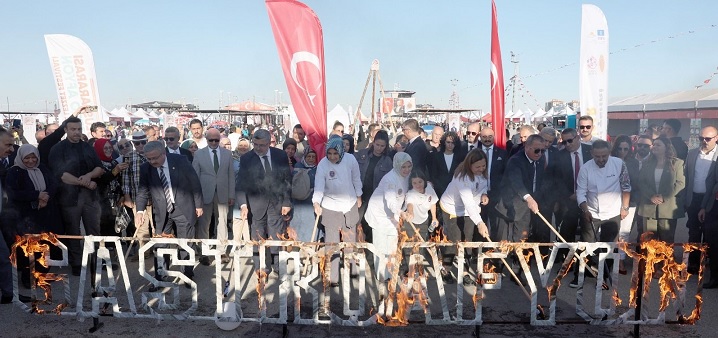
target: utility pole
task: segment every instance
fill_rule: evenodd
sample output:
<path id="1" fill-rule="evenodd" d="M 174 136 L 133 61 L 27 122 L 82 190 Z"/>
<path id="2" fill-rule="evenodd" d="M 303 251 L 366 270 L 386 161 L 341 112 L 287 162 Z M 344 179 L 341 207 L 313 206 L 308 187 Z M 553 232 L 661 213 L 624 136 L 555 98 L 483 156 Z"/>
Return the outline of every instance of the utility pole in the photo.
<path id="1" fill-rule="evenodd" d="M 512 103 L 511 107 L 512 107 L 511 111 L 515 112 L 515 106 L 516 84 L 518 80 L 519 72 L 519 62 L 516 54 L 512 51 L 511 52 L 511 61 L 514 65 L 514 75 L 511 79 L 512 85 Z"/>
<path id="2" fill-rule="evenodd" d="M 458 83 L 458 79 L 451 79 L 453 80 L 450 80 L 453 90 L 452 88 L 452 93 L 449 100 L 449 108 L 452 109 L 460 109 L 460 106 L 459 95 L 456 89 Z"/>

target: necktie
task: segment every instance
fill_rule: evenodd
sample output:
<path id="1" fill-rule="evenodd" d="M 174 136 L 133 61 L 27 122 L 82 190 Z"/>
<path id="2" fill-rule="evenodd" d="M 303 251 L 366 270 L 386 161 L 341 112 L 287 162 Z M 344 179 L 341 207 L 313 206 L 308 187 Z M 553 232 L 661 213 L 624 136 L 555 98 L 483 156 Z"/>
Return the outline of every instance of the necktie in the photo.
<path id="1" fill-rule="evenodd" d="M 548 165 L 548 150 L 547 148 L 544 154 L 544 160 L 545 158 L 544 165 L 544 169 L 546 169 Z"/>
<path id="2" fill-rule="evenodd" d="M 533 161 L 532 163 L 533 169 L 532 192 L 534 192 L 536 191 L 537 173 L 537 168 L 536 161 Z"/>
<path id="3" fill-rule="evenodd" d="M 170 192 L 170 188 L 169 183 L 166 176 L 164 172 L 164 166 L 162 166 L 159 170 L 160 177 L 162 184 L 164 192 L 165 197 L 167 202 L 167 212 L 170 213 L 172 212 L 174 208 L 172 200 L 172 196 Z"/>
<path id="4" fill-rule="evenodd" d="M 265 156 L 262 156 L 264 165 L 265 173 L 267 174 L 271 173 L 271 168 L 270 164 L 268 160 L 268 156 L 267 155 L 263 155 Z"/>
<path id="5" fill-rule="evenodd" d="M 473 150 L 474 149 L 474 145 L 470 145 L 469 147 L 469 151 Z"/>
<path id="6" fill-rule="evenodd" d="M 577 188 L 577 182 L 578 174 L 580 169 L 581 163 L 580 165 L 579 155 L 577 151 L 573 153 L 575 157 L 574 158 L 574 193 Z"/>
<path id="7" fill-rule="evenodd" d="M 2 164 L 3 168 L 7 168 L 8 166 L 8 162 L 9 164 L 7 157 L 6 157 L 2 159 Z"/>
<path id="8" fill-rule="evenodd" d="M 487 158 L 487 176 L 488 180 L 487 190 L 490 190 L 491 188 L 490 180 L 492 156 L 490 152 L 491 150 L 491 148 L 489 147 L 485 147 L 484 150 L 486 154 Z"/>
<path id="9" fill-rule="evenodd" d="M 214 149 L 212 150 L 213 154 L 213 158 L 214 168 L 215 173 L 217 173 L 219 168 L 219 163 L 216 149 Z"/>

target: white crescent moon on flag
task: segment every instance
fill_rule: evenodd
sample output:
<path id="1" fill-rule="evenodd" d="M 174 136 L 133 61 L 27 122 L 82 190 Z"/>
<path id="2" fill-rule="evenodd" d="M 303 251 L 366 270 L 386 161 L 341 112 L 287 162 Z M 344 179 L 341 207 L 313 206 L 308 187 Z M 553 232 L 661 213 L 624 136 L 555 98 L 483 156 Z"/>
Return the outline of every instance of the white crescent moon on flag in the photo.
<path id="1" fill-rule="evenodd" d="M 498 72 L 497 68 L 494 63 L 493 61 L 491 64 L 491 71 L 492 81 L 491 90 L 493 91 L 497 83 L 498 79 Z"/>
<path id="2" fill-rule="evenodd" d="M 290 72 L 293 80 L 297 86 L 307 93 L 311 104 L 314 105 L 313 99 L 317 96 L 309 94 L 308 90 L 299 83 L 297 79 L 297 64 L 300 62 L 308 62 L 316 67 L 319 72 L 321 73 L 320 65 L 318 56 L 312 53 L 305 51 L 293 53 L 290 66 Z M 323 83 L 319 82 L 316 89 L 319 89 Z"/>

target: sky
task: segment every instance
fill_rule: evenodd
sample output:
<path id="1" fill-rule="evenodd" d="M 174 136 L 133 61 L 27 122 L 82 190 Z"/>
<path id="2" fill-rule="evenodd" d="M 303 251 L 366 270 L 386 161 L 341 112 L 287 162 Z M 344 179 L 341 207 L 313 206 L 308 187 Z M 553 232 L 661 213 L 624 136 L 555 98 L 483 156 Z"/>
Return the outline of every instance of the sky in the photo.
<path id="1" fill-rule="evenodd" d="M 170 1 L 43 1 L 3 1 L 0 12 L 0 111 L 51 111 L 57 97 L 43 34 L 70 34 L 84 40 L 93 51 L 101 102 L 108 109 L 149 101 L 191 102 L 206 110 L 249 99 L 272 104 L 278 101 L 287 104 L 289 98 L 264 2 L 260 0 Z M 373 59 L 378 59 L 384 88 L 416 91 L 416 102 L 447 109 L 453 89 L 458 92 L 461 108 L 490 110 L 490 53 L 491 1 L 373 0 L 304 0 L 319 16 L 324 34 L 328 110 L 337 105 L 357 107 Z M 661 93 L 693 89 L 718 70 L 718 1 L 593 1 L 604 12 L 609 26 L 609 100 L 647 93 Z M 517 54 L 522 89 L 515 94 L 515 107 L 535 110 L 551 99 L 578 100 L 578 66 L 582 2 L 565 0 L 527 1 L 496 0 L 505 83 L 515 72 L 510 52 Z M 718 78 L 702 88 L 717 88 Z M 511 96 L 506 103 L 507 110 L 512 108 Z M 368 108 L 370 92 L 362 105 Z"/>

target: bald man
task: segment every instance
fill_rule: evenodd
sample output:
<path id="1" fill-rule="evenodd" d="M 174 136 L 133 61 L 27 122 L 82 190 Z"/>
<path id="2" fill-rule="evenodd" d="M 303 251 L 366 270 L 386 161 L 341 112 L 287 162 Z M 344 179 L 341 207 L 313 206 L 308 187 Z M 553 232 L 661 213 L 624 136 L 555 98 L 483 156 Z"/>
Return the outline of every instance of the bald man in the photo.
<path id="1" fill-rule="evenodd" d="M 689 235 L 688 242 L 695 243 L 701 243 L 704 235 L 704 224 L 698 220 L 698 213 L 701 208 L 701 204 L 707 191 L 706 182 L 709 172 L 715 165 L 717 155 L 716 146 L 718 131 L 714 126 L 707 126 L 702 129 L 700 135 L 701 147 L 690 150 L 687 155 L 684 170 L 686 181 L 684 196 L 684 204 L 688 219 L 686 223 L 689 231 Z M 699 267 L 700 252 L 695 251 L 690 254 L 688 268 L 688 272 L 692 274 L 697 274 Z"/>

